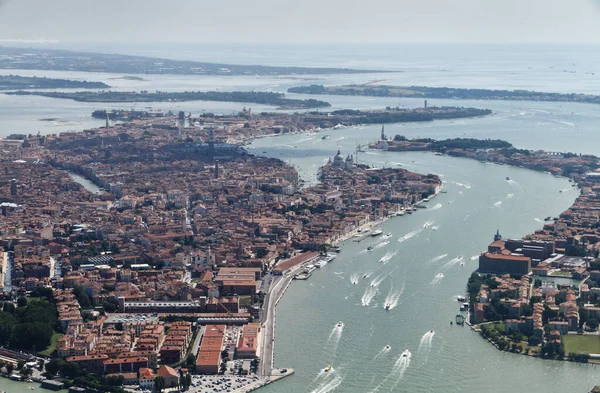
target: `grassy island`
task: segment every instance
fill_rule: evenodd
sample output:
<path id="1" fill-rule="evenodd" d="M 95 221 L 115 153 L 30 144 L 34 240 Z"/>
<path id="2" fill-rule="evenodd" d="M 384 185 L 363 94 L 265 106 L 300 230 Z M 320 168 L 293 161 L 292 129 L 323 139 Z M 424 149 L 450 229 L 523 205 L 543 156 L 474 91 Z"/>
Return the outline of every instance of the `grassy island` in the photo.
<path id="1" fill-rule="evenodd" d="M 70 88 L 101 89 L 111 87 L 103 82 L 75 81 L 77 80 L 60 79 L 40 77 L 26 77 L 14 75 L 0 75 L 0 90 L 13 90 L 36 89 L 47 89 Z"/>
<path id="2" fill-rule="evenodd" d="M 327 87 L 320 85 L 301 86 L 289 88 L 287 92 L 303 94 L 325 95 L 369 96 L 380 97 L 453 99 L 478 100 L 536 101 L 592 103 L 600 104 L 600 95 L 538 92 L 525 90 L 505 90 L 473 89 L 442 87 L 412 86 L 397 86 L 366 84 L 355 85 L 333 86 Z"/>
<path id="3" fill-rule="evenodd" d="M 219 92 L 215 91 L 203 92 L 162 92 L 158 91 L 153 93 L 145 91 L 137 92 L 98 91 L 92 92 L 87 91 L 71 92 L 57 92 L 23 91 L 19 91 L 5 93 L 13 95 L 33 95 L 53 98 L 68 99 L 83 102 L 119 103 L 140 102 L 174 102 L 197 101 L 219 101 L 253 103 L 276 106 L 282 109 L 303 109 L 331 107 L 329 103 L 313 99 L 302 100 L 286 98 L 284 94 L 271 92 Z"/>

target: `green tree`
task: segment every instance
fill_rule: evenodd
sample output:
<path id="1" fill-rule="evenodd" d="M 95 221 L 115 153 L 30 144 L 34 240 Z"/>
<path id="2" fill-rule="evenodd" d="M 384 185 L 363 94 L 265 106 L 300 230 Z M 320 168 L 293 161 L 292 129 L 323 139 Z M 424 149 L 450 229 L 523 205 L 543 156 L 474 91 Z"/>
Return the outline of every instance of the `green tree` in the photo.
<path id="1" fill-rule="evenodd" d="M 20 296 L 17 300 L 17 305 L 19 308 L 22 307 L 26 307 L 27 305 L 27 298 L 23 296 Z"/>
<path id="2" fill-rule="evenodd" d="M 45 369 L 48 374 L 53 377 L 53 376 L 57 375 L 60 370 L 63 361 L 59 359 L 52 359 L 45 365 Z"/>
<path id="3" fill-rule="evenodd" d="M 9 344 L 10 339 L 12 336 L 16 321 L 13 315 L 9 313 L 4 312 L 0 312 L 0 346 L 5 346 Z"/>
<path id="4" fill-rule="evenodd" d="M 165 389 L 165 381 L 163 377 L 159 376 L 158 375 L 155 379 L 155 388 L 156 392 L 160 393 L 161 392 Z"/>

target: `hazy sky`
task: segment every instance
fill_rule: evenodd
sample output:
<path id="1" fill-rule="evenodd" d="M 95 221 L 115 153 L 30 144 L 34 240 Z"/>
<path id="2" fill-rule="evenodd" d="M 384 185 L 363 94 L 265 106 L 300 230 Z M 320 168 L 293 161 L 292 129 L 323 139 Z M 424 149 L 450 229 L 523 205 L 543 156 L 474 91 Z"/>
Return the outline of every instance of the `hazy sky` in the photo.
<path id="1" fill-rule="evenodd" d="M 57 40 L 61 42 L 146 42 L 161 41 L 184 42 L 600 42 L 600 7 L 597 0 L 293 0 L 33 0 L 0 0 L 0 41 L 15 40 Z"/>

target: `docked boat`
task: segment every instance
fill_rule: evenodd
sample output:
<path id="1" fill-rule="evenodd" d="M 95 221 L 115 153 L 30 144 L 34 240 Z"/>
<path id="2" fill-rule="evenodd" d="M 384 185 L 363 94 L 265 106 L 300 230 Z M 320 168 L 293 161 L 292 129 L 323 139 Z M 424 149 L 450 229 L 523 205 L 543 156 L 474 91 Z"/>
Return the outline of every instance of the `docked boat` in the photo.
<path id="1" fill-rule="evenodd" d="M 423 202 L 428 202 L 431 200 L 428 198 L 423 198 Z"/>
<path id="2" fill-rule="evenodd" d="M 402 211 L 398 211 L 396 214 L 396 216 L 404 216 L 406 213 L 405 212 L 401 210 Z"/>
<path id="3" fill-rule="evenodd" d="M 321 260 L 317 262 L 316 261 L 315 266 L 317 268 L 321 268 L 325 266 L 329 262 L 322 260 Z"/>
<path id="4" fill-rule="evenodd" d="M 462 296 L 458 296 L 457 299 L 457 301 L 461 302 L 465 302 L 466 301 L 466 297 Z"/>
<path id="5" fill-rule="evenodd" d="M 461 314 L 457 314 L 455 318 L 456 324 L 459 325 L 464 325 L 465 321 L 465 317 Z"/>
<path id="6" fill-rule="evenodd" d="M 376 230 L 372 232 L 371 232 L 370 236 L 375 237 L 383 234 L 383 230 L 382 229 L 378 229 Z"/>
<path id="7" fill-rule="evenodd" d="M 316 267 L 313 265 L 307 265 L 304 270 L 305 273 L 312 273 L 315 269 L 316 271 Z"/>
<path id="8" fill-rule="evenodd" d="M 460 308 L 460 311 L 467 311 L 469 307 L 469 304 L 465 302 L 464 304 L 463 302 Z"/>

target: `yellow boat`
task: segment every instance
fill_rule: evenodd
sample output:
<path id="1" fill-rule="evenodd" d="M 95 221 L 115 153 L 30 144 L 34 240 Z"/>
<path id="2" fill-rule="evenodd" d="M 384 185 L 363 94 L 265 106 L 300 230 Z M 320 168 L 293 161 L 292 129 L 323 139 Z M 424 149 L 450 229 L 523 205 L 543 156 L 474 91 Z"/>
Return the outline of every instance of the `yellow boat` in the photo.
<path id="1" fill-rule="evenodd" d="M 331 371 L 333 369 L 331 365 L 329 365 L 324 369 L 324 373 L 325 371 L 326 373 Z"/>

